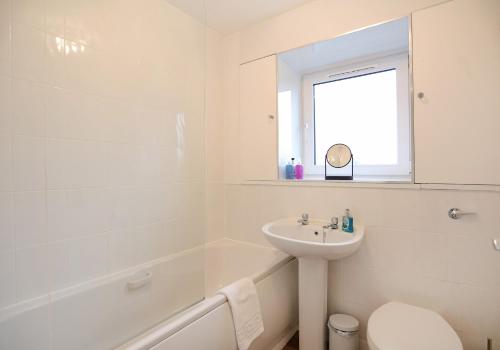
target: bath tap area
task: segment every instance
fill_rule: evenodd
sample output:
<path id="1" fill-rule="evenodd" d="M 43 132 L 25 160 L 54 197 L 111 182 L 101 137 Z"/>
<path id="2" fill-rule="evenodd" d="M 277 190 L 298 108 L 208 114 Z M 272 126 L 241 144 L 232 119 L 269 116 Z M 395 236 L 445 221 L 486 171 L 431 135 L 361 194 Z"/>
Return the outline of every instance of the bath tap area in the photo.
<path id="1" fill-rule="evenodd" d="M 0 0 L 0 350 L 500 350 L 500 103 L 500 2 L 496 0 L 275 0 Z"/>

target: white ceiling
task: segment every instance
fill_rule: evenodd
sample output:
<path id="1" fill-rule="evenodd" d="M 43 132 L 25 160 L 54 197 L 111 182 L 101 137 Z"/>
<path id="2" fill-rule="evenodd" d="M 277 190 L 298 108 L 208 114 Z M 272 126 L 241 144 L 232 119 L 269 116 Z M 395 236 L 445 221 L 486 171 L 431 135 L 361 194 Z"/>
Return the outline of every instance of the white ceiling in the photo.
<path id="1" fill-rule="evenodd" d="M 328 66 L 371 55 L 381 54 L 385 52 L 404 51 L 408 50 L 409 35 L 408 34 L 408 18 L 404 18 L 393 21 L 354 32 L 329 40 L 316 43 L 282 53 L 278 57 L 285 62 L 296 72 L 301 74 L 314 71 L 319 68 Z"/>
<path id="2" fill-rule="evenodd" d="M 250 1 L 246 0 L 167 0 L 173 5 L 201 21 L 206 23 L 209 27 L 216 30 L 221 33 L 226 34 L 238 31 L 250 25 L 290 10 L 312 0 L 254 0 Z"/>

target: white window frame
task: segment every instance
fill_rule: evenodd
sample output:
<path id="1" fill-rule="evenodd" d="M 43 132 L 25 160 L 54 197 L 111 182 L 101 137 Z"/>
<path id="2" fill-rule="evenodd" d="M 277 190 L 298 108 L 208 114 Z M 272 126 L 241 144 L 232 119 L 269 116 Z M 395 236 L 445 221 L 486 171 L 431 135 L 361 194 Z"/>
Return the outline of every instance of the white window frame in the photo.
<path id="1" fill-rule="evenodd" d="M 315 165 L 314 153 L 315 149 L 315 137 L 313 87 L 316 84 L 324 83 L 396 69 L 397 99 L 398 161 L 397 165 L 362 165 L 354 164 L 354 175 L 360 177 L 366 176 L 371 177 L 387 177 L 394 176 L 411 178 L 412 164 L 410 98 L 408 69 L 409 61 L 408 51 L 404 52 L 395 52 L 381 56 L 332 67 L 322 71 L 304 75 L 302 81 L 303 121 L 303 147 L 302 151 L 305 174 L 313 176 L 324 174 L 324 165 Z M 332 78 L 334 74 L 337 78 Z"/>

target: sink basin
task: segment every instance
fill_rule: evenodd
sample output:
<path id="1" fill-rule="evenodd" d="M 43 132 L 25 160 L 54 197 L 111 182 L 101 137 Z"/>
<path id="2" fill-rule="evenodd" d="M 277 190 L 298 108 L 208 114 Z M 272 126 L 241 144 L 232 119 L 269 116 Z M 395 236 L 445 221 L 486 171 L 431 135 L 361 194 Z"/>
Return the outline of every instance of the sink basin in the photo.
<path id="1" fill-rule="evenodd" d="M 267 240 L 275 247 L 289 254 L 298 258 L 299 264 L 299 329 L 300 333 L 299 344 L 299 349 L 316 350 L 325 350 L 327 311 L 328 261 L 342 258 L 351 255 L 359 248 L 364 236 L 364 230 L 362 226 L 355 224 L 353 233 L 347 233 L 339 229 L 324 228 L 330 223 L 325 220 L 309 220 L 309 224 L 303 225 L 297 222 L 297 218 L 285 218 L 264 225 L 262 229 Z"/>
<path id="2" fill-rule="evenodd" d="M 358 249 L 364 237 L 363 228 L 355 224 L 354 233 L 346 233 L 340 229 L 323 228 L 330 223 L 325 220 L 310 220 L 308 225 L 303 225 L 297 222 L 297 218 L 285 218 L 264 225 L 262 229 L 268 241 L 277 248 L 293 256 L 300 257 L 322 258 L 328 260 L 333 260 L 342 258 L 350 255 Z"/>

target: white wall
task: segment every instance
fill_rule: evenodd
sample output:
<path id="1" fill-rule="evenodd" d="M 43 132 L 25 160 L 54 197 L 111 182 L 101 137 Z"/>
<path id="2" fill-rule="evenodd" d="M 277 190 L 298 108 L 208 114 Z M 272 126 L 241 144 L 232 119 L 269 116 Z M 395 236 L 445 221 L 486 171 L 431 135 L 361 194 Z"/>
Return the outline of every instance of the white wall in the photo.
<path id="1" fill-rule="evenodd" d="M 266 222 L 284 216 L 297 216 L 306 211 L 317 217 L 340 216 L 344 208 L 351 208 L 357 221 L 367 226 L 366 240 L 358 253 L 348 259 L 330 265 L 329 312 L 349 312 L 361 319 L 364 339 L 367 318 L 376 307 L 389 300 L 399 300 L 433 309 L 442 314 L 458 332 L 466 349 L 485 349 L 487 336 L 494 338 L 495 348 L 500 349 L 500 300 L 497 296 L 500 285 L 500 255 L 492 249 L 491 238 L 500 235 L 499 224 L 500 192 L 472 191 L 461 189 L 438 190 L 422 189 L 418 186 L 386 188 L 324 187 L 288 185 L 243 184 L 239 172 L 239 162 L 235 147 L 238 143 L 238 65 L 249 60 L 332 37 L 338 34 L 387 20 L 407 15 L 412 11 L 441 1 L 389 1 L 352 1 L 318 0 L 224 38 L 224 132 L 225 154 L 224 165 L 226 222 L 225 233 L 227 237 L 265 244 L 260 227 Z M 449 220 L 446 213 L 452 206 L 479 213 L 457 221 Z"/>
<path id="2" fill-rule="evenodd" d="M 274 53 L 281 52 L 318 41 L 329 39 L 341 34 L 357 29 L 408 15 L 414 10 L 422 8 L 445 1 L 441 0 L 376 0 L 372 1 L 364 0 L 353 1 L 333 0 L 317 0 L 305 4 L 300 7 L 247 28 L 240 33 L 241 42 L 240 47 L 241 53 L 239 62 L 245 62 Z"/>
<path id="3" fill-rule="evenodd" d="M 34 298 L 50 299 L 49 293 L 84 282 L 203 243 L 205 236 L 204 213 L 205 194 L 204 109 L 214 110 L 211 105 L 205 106 L 205 26 L 162 0 L 132 1 L 97 0 L 45 1 L 0 0 L 0 280 L 0 319 Z M 28 329 L 41 333 L 31 340 L 40 342 L 35 348 L 44 349 L 50 333 L 35 324 L 51 327 L 49 306 L 42 319 L 30 319 L 34 326 Z M 0 348 L 23 349 L 21 345 L 10 341 L 22 340 L 21 333 L 13 337 L 0 324 Z"/>

